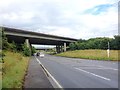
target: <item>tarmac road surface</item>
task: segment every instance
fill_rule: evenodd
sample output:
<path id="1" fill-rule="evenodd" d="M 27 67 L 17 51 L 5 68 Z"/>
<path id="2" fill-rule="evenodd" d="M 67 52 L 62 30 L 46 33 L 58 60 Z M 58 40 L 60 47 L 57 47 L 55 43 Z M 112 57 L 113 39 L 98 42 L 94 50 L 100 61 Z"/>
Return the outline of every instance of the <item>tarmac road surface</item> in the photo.
<path id="1" fill-rule="evenodd" d="M 40 61 L 46 68 L 51 74 L 59 83 L 63 88 L 118 88 L 118 62 L 106 61 L 89 60 L 81 59 L 70 58 L 62 57 L 57 56 L 49 55 L 46 54 L 44 58 L 37 57 Z"/>

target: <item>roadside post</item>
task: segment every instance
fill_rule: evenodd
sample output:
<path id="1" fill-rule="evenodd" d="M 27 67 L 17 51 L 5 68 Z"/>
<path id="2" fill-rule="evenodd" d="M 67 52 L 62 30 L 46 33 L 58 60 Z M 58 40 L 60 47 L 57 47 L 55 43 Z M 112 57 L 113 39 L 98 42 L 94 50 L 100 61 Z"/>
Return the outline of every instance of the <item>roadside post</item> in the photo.
<path id="1" fill-rule="evenodd" d="M 108 46 L 107 53 L 108 59 L 110 56 L 110 46 L 108 41 Z"/>

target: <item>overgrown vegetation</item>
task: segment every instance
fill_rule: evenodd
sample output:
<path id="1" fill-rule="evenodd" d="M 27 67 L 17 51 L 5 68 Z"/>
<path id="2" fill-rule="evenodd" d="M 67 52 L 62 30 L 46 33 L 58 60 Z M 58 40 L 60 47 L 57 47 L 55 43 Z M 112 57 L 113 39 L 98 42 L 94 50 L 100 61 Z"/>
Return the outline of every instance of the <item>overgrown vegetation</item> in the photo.
<path id="1" fill-rule="evenodd" d="M 34 53 L 36 52 L 34 47 L 29 48 L 29 46 L 28 48 L 26 43 L 22 44 L 18 44 L 13 41 L 11 42 L 13 43 L 9 43 L 5 34 L 4 35 L 4 30 L 2 30 L 2 49 L 4 50 L 8 50 L 14 52 L 23 52 L 21 53 L 25 56 L 30 56 Z"/>
<path id="2" fill-rule="evenodd" d="M 36 53 L 36 51 L 35 47 L 32 46 L 31 49 L 31 54 L 34 55 L 32 54 Z"/>
<path id="3" fill-rule="evenodd" d="M 101 60 L 112 60 L 117 61 L 118 59 L 118 50 L 110 50 L 110 56 L 108 59 L 107 52 L 106 50 L 99 50 L 93 49 L 95 50 L 81 50 L 69 51 L 58 54 L 56 55 L 61 56 L 76 58 L 88 59 Z"/>
<path id="4" fill-rule="evenodd" d="M 2 88 L 22 88 L 22 87 L 24 76 L 26 72 L 28 62 L 29 58 L 30 57 L 23 57 L 23 56 L 22 54 L 9 51 L 5 51 L 5 53 L 4 62 L 2 66 L 3 66 L 3 71 L 2 69 L 3 77 L 2 84 Z"/>
<path id="5" fill-rule="evenodd" d="M 108 41 L 110 44 L 110 49 L 113 50 L 120 50 L 120 36 L 114 36 L 114 38 L 107 38 L 105 37 L 101 38 L 103 37 L 97 38 L 92 38 L 88 40 L 85 40 L 81 39 L 77 42 L 73 43 L 70 43 L 69 48 L 70 46 L 70 50 L 78 50 L 93 49 L 101 49 L 105 50 L 108 49 Z"/>
<path id="6" fill-rule="evenodd" d="M 78 58 L 90 59 L 103 60 L 118 60 L 118 56 L 119 58 L 118 54 L 120 54 L 117 52 L 120 52 L 120 36 L 118 35 L 116 36 L 114 36 L 114 38 L 101 37 L 97 38 L 93 38 L 86 40 L 80 39 L 78 42 L 72 43 L 69 44 L 69 50 L 70 50 L 72 51 L 64 52 L 56 55 L 61 56 L 71 57 Z M 108 43 L 109 41 L 110 49 L 109 47 L 110 51 L 110 56 L 108 59 L 107 52 L 108 47 Z"/>
<path id="7" fill-rule="evenodd" d="M 2 81 L 2 88 L 22 88 L 23 80 L 26 73 L 26 70 L 28 65 L 29 57 L 27 56 L 31 56 L 31 52 L 34 53 L 35 51 L 32 46 L 32 49 L 31 49 L 27 47 L 26 43 L 22 44 L 18 44 L 13 41 L 11 42 L 13 43 L 9 43 L 7 39 L 5 33 L 4 35 L 4 30 L 0 29 L 2 33 L 2 51 L 0 53 L 0 62 L 4 63 L 0 66 L 2 66 L 2 75 L 3 73 L 2 78 L 3 76 Z"/>
<path id="8" fill-rule="evenodd" d="M 23 54 L 26 56 L 31 56 L 31 51 L 29 47 L 28 48 L 26 43 L 25 42 L 22 46 Z"/>

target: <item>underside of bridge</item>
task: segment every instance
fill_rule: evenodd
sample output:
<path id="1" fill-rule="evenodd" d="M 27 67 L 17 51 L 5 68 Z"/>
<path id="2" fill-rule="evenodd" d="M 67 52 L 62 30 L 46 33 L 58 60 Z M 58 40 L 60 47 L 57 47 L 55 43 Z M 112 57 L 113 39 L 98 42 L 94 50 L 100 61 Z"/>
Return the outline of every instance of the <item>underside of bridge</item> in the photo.
<path id="1" fill-rule="evenodd" d="M 12 42 L 13 41 L 19 44 L 21 44 L 25 42 L 25 39 L 29 39 L 30 44 L 34 44 L 45 45 L 64 45 L 65 42 L 67 46 L 68 45 L 69 45 L 70 42 L 66 42 L 53 40 L 44 39 L 40 38 L 42 39 L 38 38 L 34 38 L 26 37 L 16 36 L 10 35 L 6 35 L 8 39 L 9 42 Z"/>
<path id="2" fill-rule="evenodd" d="M 65 51 L 66 51 L 66 45 L 69 45 L 69 42 L 58 41 L 52 40 L 43 39 L 35 38 L 29 38 L 17 36 L 10 35 L 6 35 L 8 39 L 8 42 L 12 43 L 14 40 L 15 43 L 22 44 L 25 42 L 27 41 L 25 40 L 28 40 L 27 44 L 29 41 L 29 44 L 34 44 L 41 45 L 56 45 L 56 52 L 59 53 Z M 63 46 L 64 46 L 64 50 L 63 51 Z M 64 45 L 66 43 L 65 47 Z M 29 45 L 28 44 L 28 46 L 29 46 Z M 30 46 L 31 46 L 32 45 L 30 45 Z"/>
<path id="3" fill-rule="evenodd" d="M 66 46 L 70 44 L 69 43 L 78 41 L 76 40 L 78 39 L 74 39 L 65 37 L 57 36 L 46 34 L 45 34 L 34 32 L 24 30 L 11 28 L 5 27 L 3 27 L 3 29 L 8 39 L 8 42 L 10 42 L 14 41 L 15 43 L 22 44 L 25 42 L 29 44 L 31 46 L 30 44 L 45 45 L 56 45 L 56 50 L 58 53 L 64 51 L 66 51 Z"/>

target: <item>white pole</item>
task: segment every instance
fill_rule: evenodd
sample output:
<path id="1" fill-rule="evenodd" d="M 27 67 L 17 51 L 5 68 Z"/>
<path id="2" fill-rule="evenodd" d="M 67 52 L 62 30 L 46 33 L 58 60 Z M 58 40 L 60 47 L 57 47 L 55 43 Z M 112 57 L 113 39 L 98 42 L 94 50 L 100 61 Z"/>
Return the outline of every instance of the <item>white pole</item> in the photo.
<path id="1" fill-rule="evenodd" d="M 109 48 L 108 50 L 107 48 L 107 53 L 109 59 L 110 53 Z"/>
<path id="2" fill-rule="evenodd" d="M 107 53 L 109 59 L 110 56 L 110 46 L 108 41 L 108 46 Z"/>

